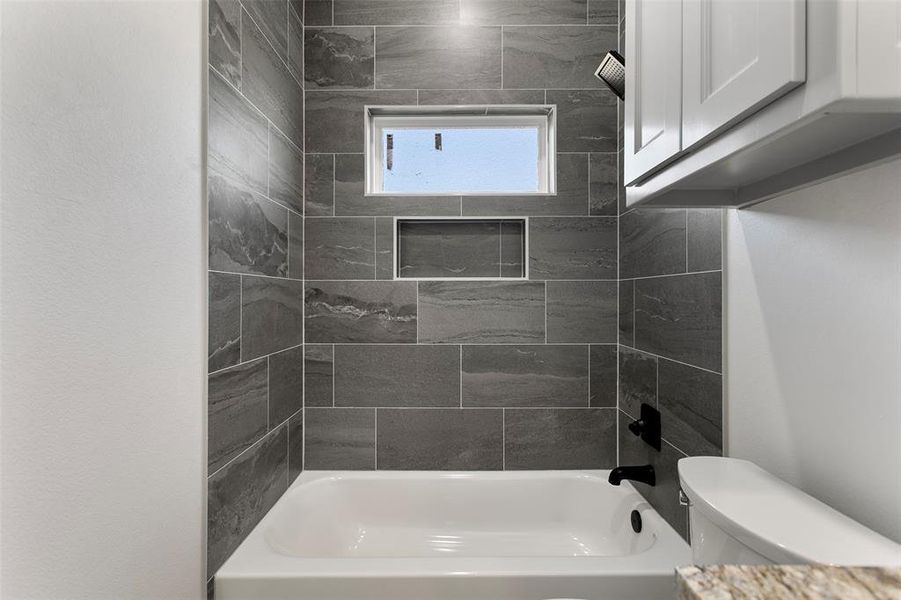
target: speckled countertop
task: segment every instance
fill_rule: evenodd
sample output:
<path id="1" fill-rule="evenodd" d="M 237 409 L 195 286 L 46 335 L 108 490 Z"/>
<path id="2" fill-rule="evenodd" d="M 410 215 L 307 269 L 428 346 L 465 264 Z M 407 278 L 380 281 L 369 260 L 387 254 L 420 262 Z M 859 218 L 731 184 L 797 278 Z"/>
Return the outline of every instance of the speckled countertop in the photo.
<path id="1" fill-rule="evenodd" d="M 685 567 L 677 569 L 678 600 L 781 600 L 785 599 L 818 600 L 901 600 L 901 568 L 852 567 L 773 565 L 757 566 L 718 565 L 703 567 Z"/>

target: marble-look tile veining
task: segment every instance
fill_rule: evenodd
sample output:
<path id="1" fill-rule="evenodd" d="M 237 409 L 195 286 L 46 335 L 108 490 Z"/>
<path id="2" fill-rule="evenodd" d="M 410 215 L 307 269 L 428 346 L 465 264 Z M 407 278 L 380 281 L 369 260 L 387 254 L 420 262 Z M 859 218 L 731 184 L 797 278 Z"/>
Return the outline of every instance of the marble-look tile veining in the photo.
<path id="1" fill-rule="evenodd" d="M 617 338 L 617 281 L 548 281 L 547 286 L 547 341 L 553 343 L 615 343 Z"/>
<path id="2" fill-rule="evenodd" d="M 588 386 L 589 380 L 588 347 L 583 345 L 479 345 L 475 346 L 463 346 L 462 360 L 463 406 L 500 407 L 586 407 L 588 403 Z"/>
<path id="3" fill-rule="evenodd" d="M 288 211 L 282 207 L 250 192 L 239 189 L 221 177 L 211 176 L 209 180 L 209 269 L 230 272 L 255 273 L 264 275 L 284 277 L 288 275 L 287 257 L 288 253 Z"/>
<path id="4" fill-rule="evenodd" d="M 288 481 L 287 467 L 288 433 L 285 425 L 268 434 L 260 441 L 210 478 L 208 483 L 207 542 L 207 574 L 210 578 L 227 558 L 287 489 Z"/>
<path id="5" fill-rule="evenodd" d="M 419 294 L 420 342 L 435 343 L 526 343 L 543 342 L 545 335 L 544 311 L 545 305 L 544 282 L 439 282 L 425 281 L 419 283 Z"/>
<path id="6" fill-rule="evenodd" d="M 333 359 L 334 347 L 330 345 L 306 344 L 304 348 L 304 386 L 304 405 L 308 407 L 323 406 L 333 406 Z"/>
<path id="7" fill-rule="evenodd" d="M 267 430 L 268 368 L 266 358 L 257 361 L 243 364 L 210 375 L 208 383 L 208 467 L 211 474 L 258 440 Z"/>
<path id="8" fill-rule="evenodd" d="M 304 465 L 305 469 L 322 470 L 371 470 L 375 468 L 375 409 L 367 408 L 305 408 L 305 424 Z"/>
<path id="9" fill-rule="evenodd" d="M 530 278 L 542 280 L 557 279 L 617 279 L 617 222 L 615 218 L 598 217 L 545 218 L 539 217 L 530 220 Z"/>
<path id="10" fill-rule="evenodd" d="M 367 282 L 307 281 L 305 297 L 306 311 L 306 342 L 311 343 L 415 343 L 417 339 L 417 303 L 415 282 L 397 282 L 377 281 Z"/>
<path id="11" fill-rule="evenodd" d="M 248 360 L 301 344 L 303 328 L 303 284 L 299 281 L 261 277 L 243 276 L 242 284 L 242 360 Z"/>
<path id="12" fill-rule="evenodd" d="M 305 60 L 306 64 L 305 77 L 308 87 L 337 89 L 346 88 L 372 88 L 374 83 L 373 75 L 374 65 L 374 27 L 309 28 L 305 29 Z"/>
<path id="13" fill-rule="evenodd" d="M 308 279 L 333 280 L 374 279 L 375 274 L 375 224 L 372 218 L 306 218 L 305 223 L 305 233 L 304 270 Z"/>

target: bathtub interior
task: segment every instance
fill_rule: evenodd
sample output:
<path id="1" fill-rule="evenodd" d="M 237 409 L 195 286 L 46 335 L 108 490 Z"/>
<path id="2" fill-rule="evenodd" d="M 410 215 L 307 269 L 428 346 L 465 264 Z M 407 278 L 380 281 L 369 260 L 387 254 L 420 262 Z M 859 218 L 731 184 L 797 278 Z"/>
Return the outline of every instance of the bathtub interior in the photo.
<path id="1" fill-rule="evenodd" d="M 572 472 L 523 473 L 452 473 L 434 474 L 398 473 L 334 474 L 307 472 L 268 514 L 262 533 L 270 549 L 280 555 L 307 558 L 572 557 L 626 556 L 644 552 L 653 546 L 664 524 L 638 493 L 628 486 L 614 487 L 596 474 Z M 633 510 L 639 510 L 647 522 L 639 534 L 633 531 L 630 518 Z"/>

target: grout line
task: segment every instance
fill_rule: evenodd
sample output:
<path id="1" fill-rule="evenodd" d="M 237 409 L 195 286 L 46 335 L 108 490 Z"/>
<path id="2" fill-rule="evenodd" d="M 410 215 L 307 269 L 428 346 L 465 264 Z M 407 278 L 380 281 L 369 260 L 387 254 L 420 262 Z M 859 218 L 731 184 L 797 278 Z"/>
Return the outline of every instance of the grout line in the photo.
<path id="1" fill-rule="evenodd" d="M 621 281 L 632 281 L 653 279 L 688 276 L 693 275 L 699 275 L 717 273 L 722 273 L 722 270 L 718 269 L 714 270 L 711 270 L 675 273 L 646 276 L 636 277 L 626 277 L 621 279 Z M 597 281 L 607 281 L 605 280 L 594 280 Z"/>
<path id="2" fill-rule="evenodd" d="M 336 407 L 336 376 L 335 378 L 336 370 L 336 349 L 334 344 L 332 344 L 332 359 L 331 363 L 332 369 L 332 379 L 331 383 L 332 391 L 332 407 Z"/>
<path id="3" fill-rule="evenodd" d="M 723 375 L 723 373 L 715 371 L 692 364 L 681 361 L 635 347 L 623 344 L 620 345 L 629 350 L 645 354 L 653 357 L 696 369 L 705 372 L 717 375 Z"/>
<path id="4" fill-rule="evenodd" d="M 588 407 L 591 408 L 591 381 L 592 377 L 591 348 L 591 344 L 587 344 L 588 366 Z"/>
<path id="5" fill-rule="evenodd" d="M 278 276 L 264 275 L 266 274 L 251 273 L 224 271 L 216 269 L 209 269 L 207 272 L 228 275 L 232 275 L 244 277 L 249 277 L 270 279 L 289 282 L 302 282 L 302 279 Z M 357 281 L 372 281 L 370 280 L 354 280 Z M 322 281 L 329 281 L 327 280 L 319 280 Z"/>
<path id="6" fill-rule="evenodd" d="M 240 364 L 244 362 L 243 358 L 244 352 L 243 327 L 243 275 L 239 275 L 239 335 L 238 339 L 239 341 L 239 359 L 238 363 Z"/>
<path id="7" fill-rule="evenodd" d="M 331 209 L 332 215 L 330 216 L 335 216 L 335 212 L 336 190 L 335 192 L 336 184 L 336 154 L 332 154 L 332 205 Z"/>
<path id="8" fill-rule="evenodd" d="M 548 302 L 547 295 L 548 281 L 544 281 L 544 324 L 545 336 L 544 343 L 548 345 Z M 528 257 L 524 257 L 524 261 L 529 259 Z"/>
<path id="9" fill-rule="evenodd" d="M 379 409 L 377 406 L 374 410 L 374 469 L 378 471 L 378 415 Z"/>
<path id="10" fill-rule="evenodd" d="M 271 377 L 271 373 L 269 355 L 266 356 L 267 388 L 267 431 L 272 431 L 270 397 Z"/>

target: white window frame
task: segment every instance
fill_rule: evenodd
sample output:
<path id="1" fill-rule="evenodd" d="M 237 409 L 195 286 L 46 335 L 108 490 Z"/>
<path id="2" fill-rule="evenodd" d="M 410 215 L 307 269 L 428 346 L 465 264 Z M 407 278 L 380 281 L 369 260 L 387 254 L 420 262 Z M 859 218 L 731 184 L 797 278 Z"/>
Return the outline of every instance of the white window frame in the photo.
<path id="1" fill-rule="evenodd" d="M 364 111 L 365 119 L 365 196 L 549 196 L 556 195 L 556 105 L 493 105 L 486 106 L 366 106 Z M 478 192 L 463 190 L 436 192 L 387 192 L 383 190 L 382 167 L 384 159 L 381 141 L 384 128 L 434 128 L 481 127 L 537 127 L 539 131 L 538 152 L 539 190 L 534 192 Z"/>
<path id="2" fill-rule="evenodd" d="M 529 250 L 530 238 L 530 230 L 529 217 L 525 216 L 465 216 L 431 217 L 425 216 L 393 217 L 392 227 L 393 245 L 392 259 L 393 263 L 393 279 L 400 281 L 528 281 L 530 276 L 530 254 Z M 399 242 L 398 229 L 398 222 L 421 221 L 427 222 L 496 221 L 508 221 L 523 221 L 523 275 L 515 277 L 508 276 L 486 277 L 402 277 L 399 272 L 399 265 L 400 255 L 398 251 Z"/>

